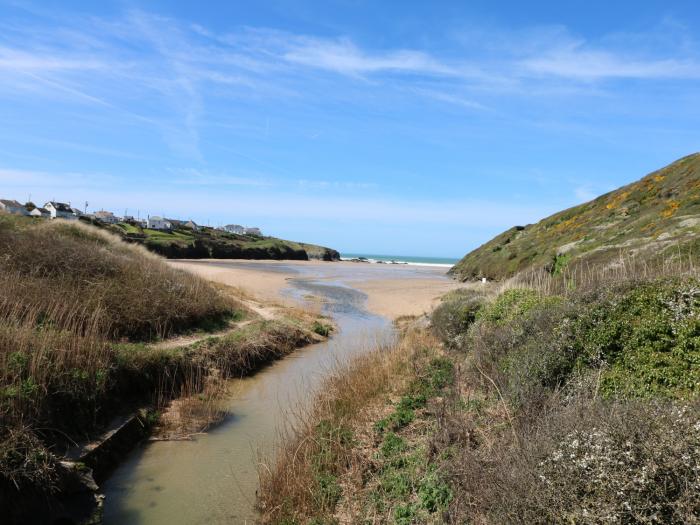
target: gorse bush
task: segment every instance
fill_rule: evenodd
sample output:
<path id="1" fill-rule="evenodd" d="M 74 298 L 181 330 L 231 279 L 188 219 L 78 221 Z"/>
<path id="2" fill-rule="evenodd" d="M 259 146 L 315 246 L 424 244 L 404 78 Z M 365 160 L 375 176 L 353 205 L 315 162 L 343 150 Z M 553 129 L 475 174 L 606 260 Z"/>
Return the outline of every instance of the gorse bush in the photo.
<path id="1" fill-rule="evenodd" d="M 684 397 L 694 396 L 700 388 L 700 282 L 694 279 L 685 280 L 673 279 L 633 285 L 607 291 L 583 308 L 574 325 L 572 345 L 586 366 L 602 366 L 601 390 L 604 395 L 643 397 L 655 396 Z"/>
<path id="2" fill-rule="evenodd" d="M 478 318 L 495 325 L 503 325 L 512 321 L 526 316 L 528 312 L 537 307 L 542 308 L 546 308 L 563 300 L 556 296 L 546 296 L 533 289 L 515 288 L 503 292 L 479 311 Z"/>
<path id="3" fill-rule="evenodd" d="M 470 291 L 459 293 L 453 293 L 446 296 L 441 304 L 435 308 L 431 316 L 431 322 L 434 332 L 448 345 L 453 348 L 462 348 L 466 341 L 466 336 L 469 328 L 476 319 L 479 311 L 485 302 L 483 297 Z"/>

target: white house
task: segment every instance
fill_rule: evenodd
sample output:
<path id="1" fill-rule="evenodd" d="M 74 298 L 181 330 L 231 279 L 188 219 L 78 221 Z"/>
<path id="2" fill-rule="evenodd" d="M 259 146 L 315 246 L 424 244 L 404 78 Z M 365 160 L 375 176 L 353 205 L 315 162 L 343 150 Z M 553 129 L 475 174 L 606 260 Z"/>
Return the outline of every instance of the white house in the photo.
<path id="1" fill-rule="evenodd" d="M 240 225 L 232 224 L 228 224 L 230 225 L 223 226 L 221 229 L 229 233 L 231 233 L 241 235 L 245 234 L 245 227 L 244 227 Z"/>
<path id="2" fill-rule="evenodd" d="M 34 207 L 31 211 L 28 211 L 28 215 L 34 217 L 46 218 L 50 218 L 51 216 L 50 212 L 47 209 L 43 208 Z"/>
<path id="3" fill-rule="evenodd" d="M 108 224 L 115 224 L 119 222 L 119 218 L 115 216 L 111 211 L 101 210 L 94 213 L 94 217 L 101 222 Z"/>
<path id="4" fill-rule="evenodd" d="M 49 212 L 52 219 L 60 218 L 70 220 L 76 220 L 77 216 L 73 212 L 69 204 L 62 203 L 54 201 L 50 201 L 45 204 L 44 207 Z"/>
<path id="5" fill-rule="evenodd" d="M 198 231 L 199 229 L 199 227 L 194 221 L 190 220 L 188 221 L 182 225 L 182 227 L 193 230 L 194 231 Z"/>
<path id="6" fill-rule="evenodd" d="M 0 210 L 1 210 L 7 213 L 19 215 L 28 215 L 27 209 L 21 204 L 15 200 L 0 199 Z"/>
<path id="7" fill-rule="evenodd" d="M 247 235 L 251 235 L 262 236 L 262 233 L 260 229 L 256 227 L 246 227 L 245 230 L 245 234 Z"/>
<path id="8" fill-rule="evenodd" d="M 148 216 L 147 226 L 149 229 L 160 230 L 172 230 L 172 224 L 168 220 L 163 218 L 159 216 Z"/>

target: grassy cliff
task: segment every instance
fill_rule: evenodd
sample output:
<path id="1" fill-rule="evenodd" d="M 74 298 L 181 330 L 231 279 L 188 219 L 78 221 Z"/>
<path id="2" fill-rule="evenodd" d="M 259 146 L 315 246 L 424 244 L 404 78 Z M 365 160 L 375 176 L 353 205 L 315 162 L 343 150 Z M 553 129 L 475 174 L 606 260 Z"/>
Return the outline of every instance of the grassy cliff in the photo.
<path id="1" fill-rule="evenodd" d="M 168 258 L 182 258 L 251 259 L 306 260 L 315 259 L 331 261 L 340 259 L 338 251 L 326 247 L 269 237 L 233 234 L 204 226 L 197 231 L 185 228 L 168 231 L 161 231 L 144 228 L 125 223 L 108 226 L 95 222 L 95 226 L 106 228 L 113 233 L 120 235 L 127 241 L 142 245 L 151 251 Z"/>
<path id="2" fill-rule="evenodd" d="M 619 258 L 621 251 L 646 258 L 652 255 L 666 256 L 677 251 L 685 252 L 697 248 L 700 231 L 700 154 L 693 154 L 646 176 L 638 181 L 601 196 L 592 201 L 563 211 L 546 218 L 536 224 L 513 227 L 465 256 L 451 271 L 452 275 L 463 281 L 485 277 L 499 281 L 526 269 L 545 268 L 556 274 L 566 267 L 581 264 L 593 265 L 607 264 Z"/>

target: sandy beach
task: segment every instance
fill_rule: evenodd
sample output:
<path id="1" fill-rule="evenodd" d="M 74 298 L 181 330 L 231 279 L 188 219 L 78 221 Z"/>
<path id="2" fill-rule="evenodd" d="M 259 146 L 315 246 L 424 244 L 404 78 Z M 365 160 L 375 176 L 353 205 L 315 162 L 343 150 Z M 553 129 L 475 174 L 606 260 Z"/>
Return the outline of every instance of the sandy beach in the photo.
<path id="1" fill-rule="evenodd" d="M 179 260 L 168 262 L 172 266 L 190 271 L 209 280 L 236 287 L 262 300 L 290 304 L 295 301 L 288 293 L 291 279 L 303 279 L 338 282 L 361 291 L 367 295 L 367 309 L 376 314 L 392 319 L 405 315 L 418 315 L 428 312 L 438 303 L 441 296 L 449 291 L 469 285 L 453 281 L 445 276 L 446 269 L 432 267 L 366 264 L 346 262 L 298 261 L 202 260 Z"/>

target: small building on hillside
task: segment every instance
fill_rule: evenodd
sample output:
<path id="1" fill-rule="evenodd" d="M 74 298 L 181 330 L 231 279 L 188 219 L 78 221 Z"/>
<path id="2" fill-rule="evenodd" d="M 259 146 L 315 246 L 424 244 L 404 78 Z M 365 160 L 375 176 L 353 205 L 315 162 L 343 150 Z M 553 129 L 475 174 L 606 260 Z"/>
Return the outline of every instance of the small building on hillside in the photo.
<path id="1" fill-rule="evenodd" d="M 173 225 L 170 221 L 159 216 L 149 216 L 147 222 L 147 228 L 155 230 L 163 230 L 168 231 L 173 229 Z"/>
<path id="2" fill-rule="evenodd" d="M 260 229 L 256 227 L 246 227 L 245 230 L 245 234 L 248 235 L 262 236 L 262 233 Z"/>
<path id="3" fill-rule="evenodd" d="M 200 229 L 198 225 L 193 221 L 189 220 L 182 225 L 183 228 L 189 229 L 193 231 L 197 231 Z"/>
<path id="4" fill-rule="evenodd" d="M 147 228 L 147 221 L 144 219 L 136 218 L 130 215 L 125 215 L 123 218 L 123 222 L 135 226 L 139 226 L 143 228 Z"/>
<path id="5" fill-rule="evenodd" d="M 48 210 L 44 208 L 35 207 L 28 211 L 28 215 L 33 217 L 44 218 L 51 218 L 51 214 Z"/>
<path id="6" fill-rule="evenodd" d="M 119 217 L 115 216 L 111 211 L 101 210 L 94 213 L 95 219 L 106 224 L 115 224 L 119 222 Z"/>
<path id="7" fill-rule="evenodd" d="M 57 218 L 69 220 L 77 220 L 77 217 L 72 210 L 69 204 L 54 201 L 50 201 L 44 204 L 44 208 L 49 211 L 50 215 L 52 219 L 57 219 Z"/>
<path id="8" fill-rule="evenodd" d="M 170 228 L 173 229 L 180 229 L 184 227 L 185 222 L 177 219 L 166 218 L 162 219 L 170 223 Z"/>
<path id="9" fill-rule="evenodd" d="M 222 227 L 221 229 L 229 233 L 231 233 L 241 235 L 245 234 L 245 227 L 241 225 L 231 224 Z"/>
<path id="10" fill-rule="evenodd" d="M 83 211 L 77 208 L 71 207 L 71 210 L 74 215 L 79 218 L 80 217 L 84 215 Z"/>
<path id="11" fill-rule="evenodd" d="M 26 208 L 16 200 L 0 199 L 0 210 L 10 214 L 21 215 L 28 215 L 28 212 Z"/>

